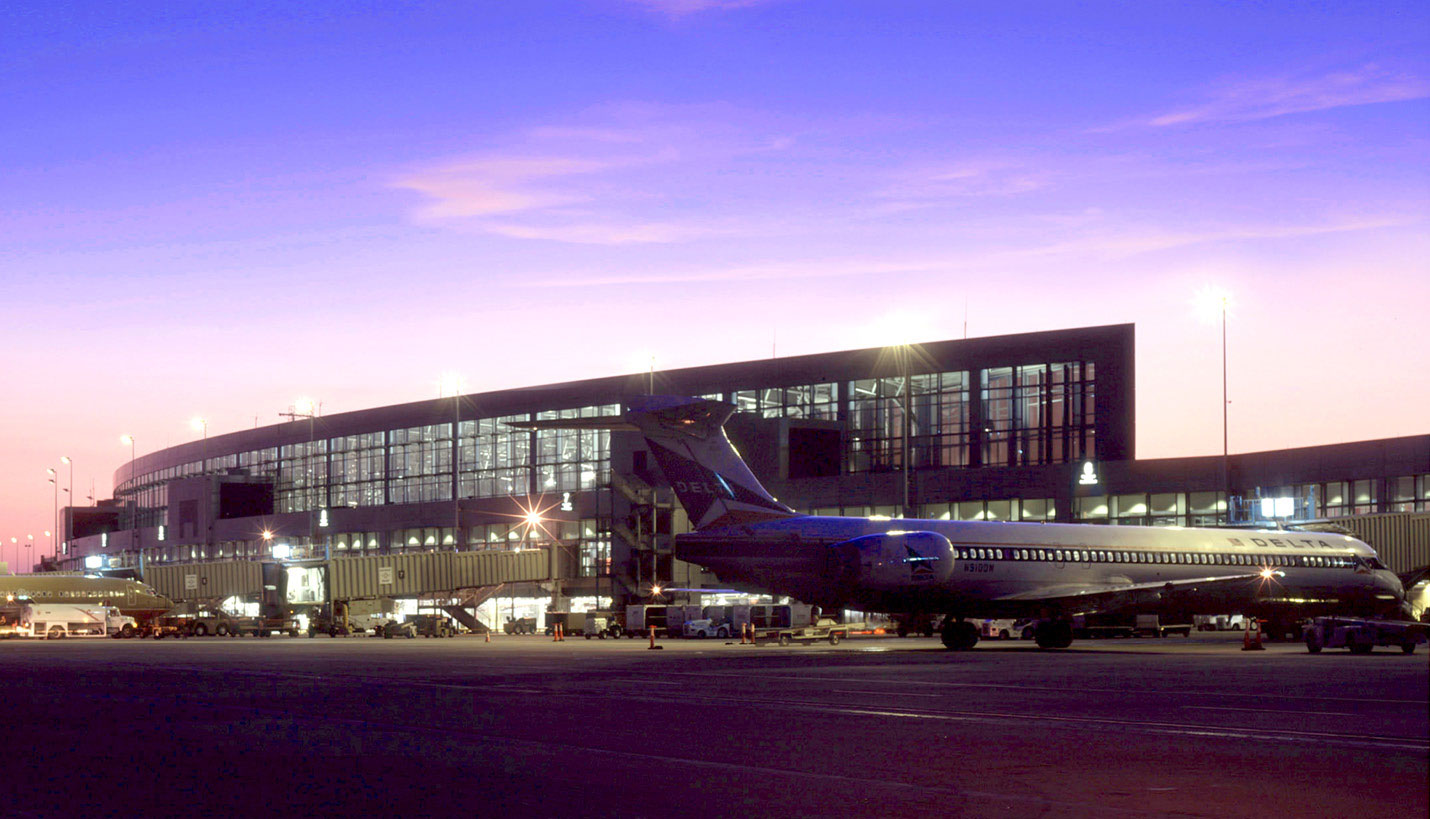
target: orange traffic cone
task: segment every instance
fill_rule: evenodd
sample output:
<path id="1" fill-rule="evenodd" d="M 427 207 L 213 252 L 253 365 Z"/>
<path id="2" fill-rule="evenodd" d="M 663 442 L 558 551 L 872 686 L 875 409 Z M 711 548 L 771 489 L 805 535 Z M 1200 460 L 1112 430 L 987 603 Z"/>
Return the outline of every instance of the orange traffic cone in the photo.
<path id="1" fill-rule="evenodd" d="M 1243 651 L 1254 650 L 1264 650 L 1261 638 L 1262 636 L 1258 621 L 1254 619 L 1248 619 L 1246 625 L 1242 649 Z M 1253 636 L 1253 626 L 1255 626 L 1255 636 Z"/>
<path id="2" fill-rule="evenodd" d="M 649 643 L 648 650 L 662 650 L 663 646 L 656 645 L 656 626 L 649 626 Z"/>
<path id="3" fill-rule="evenodd" d="M 740 645 L 748 645 L 747 638 L 748 624 L 741 624 L 741 636 Z"/>
<path id="4" fill-rule="evenodd" d="M 490 643 L 491 630 L 488 628 L 485 632 L 485 638 L 484 642 Z"/>

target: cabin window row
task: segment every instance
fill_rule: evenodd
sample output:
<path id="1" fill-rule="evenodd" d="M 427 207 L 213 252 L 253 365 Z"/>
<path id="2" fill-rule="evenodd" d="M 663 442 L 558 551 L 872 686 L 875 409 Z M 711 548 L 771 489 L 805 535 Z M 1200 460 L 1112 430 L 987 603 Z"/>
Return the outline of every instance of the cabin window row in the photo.
<path id="1" fill-rule="evenodd" d="M 955 547 L 957 560 L 1006 560 L 1051 562 L 1189 565 L 1208 565 L 1262 567 L 1268 566 L 1346 568 L 1356 565 L 1356 558 L 1342 555 L 1265 555 L 1230 553 L 1192 553 L 1057 549 L 991 548 Z"/>

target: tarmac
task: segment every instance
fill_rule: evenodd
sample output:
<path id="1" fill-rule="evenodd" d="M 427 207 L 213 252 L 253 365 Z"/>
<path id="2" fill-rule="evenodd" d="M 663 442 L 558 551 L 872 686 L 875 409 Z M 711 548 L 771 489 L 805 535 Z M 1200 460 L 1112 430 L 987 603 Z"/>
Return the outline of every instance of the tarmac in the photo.
<path id="1" fill-rule="evenodd" d="M 1410 657 L 1386 648 L 1363 657 L 1332 649 L 1312 656 L 1299 644 L 1270 644 L 1265 651 L 1242 651 L 1238 634 L 1219 633 L 1180 638 L 1077 641 L 1069 650 L 1043 651 L 1024 641 L 982 642 L 974 651 L 953 653 L 924 638 L 855 637 L 836 646 L 741 646 L 737 640 L 664 640 L 651 652 L 646 640 L 521 637 L 385 640 L 360 637 L 0 641 L 0 676 L 8 706 L 0 736 L 6 750 L 0 816 L 488 815 L 586 817 L 1015 816 L 1423 816 L 1430 812 L 1430 666 L 1424 648 Z"/>

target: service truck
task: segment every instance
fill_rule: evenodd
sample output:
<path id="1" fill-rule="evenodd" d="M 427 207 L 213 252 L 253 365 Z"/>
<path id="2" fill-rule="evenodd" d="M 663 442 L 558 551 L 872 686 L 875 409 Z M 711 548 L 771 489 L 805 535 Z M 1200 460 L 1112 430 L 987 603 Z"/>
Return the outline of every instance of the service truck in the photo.
<path id="1" fill-rule="evenodd" d="M 116 607 L 57 604 L 31 604 L 22 606 L 16 633 L 21 636 L 42 637 L 49 639 L 60 639 L 68 637 L 132 637 L 139 633 L 135 618 L 124 615 Z"/>
<path id="2" fill-rule="evenodd" d="M 1319 653 L 1322 648 L 1346 648 L 1353 654 L 1369 654 L 1375 646 L 1399 647 L 1404 654 L 1412 654 L 1419 643 L 1426 641 L 1427 624 L 1404 621 L 1390 621 L 1345 617 L 1316 617 L 1303 627 L 1304 640 L 1309 653 Z"/>
<path id="3" fill-rule="evenodd" d="M 796 642 L 808 645 L 820 641 L 828 641 L 830 645 L 837 645 L 852 632 L 865 629 L 865 623 L 839 623 L 830 618 L 819 617 L 807 625 L 766 628 L 755 627 L 754 633 L 756 644 L 773 641 L 784 647 Z"/>

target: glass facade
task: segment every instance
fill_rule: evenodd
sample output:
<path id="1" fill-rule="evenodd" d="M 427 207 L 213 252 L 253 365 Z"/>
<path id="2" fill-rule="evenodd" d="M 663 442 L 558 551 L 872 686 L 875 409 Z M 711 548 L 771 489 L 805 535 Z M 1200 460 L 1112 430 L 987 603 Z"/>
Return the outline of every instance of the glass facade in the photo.
<path id="1" fill-rule="evenodd" d="M 535 432 L 536 451 L 535 466 L 539 494 L 547 494 L 593 490 L 609 483 L 610 430 L 556 429 L 542 429 Z M 537 420 L 571 419 L 616 416 L 620 414 L 620 406 L 613 405 L 537 413 Z"/>
<path id="2" fill-rule="evenodd" d="M 387 503 L 419 503 L 451 500 L 453 476 L 452 463 L 452 424 L 440 424 L 393 430 L 388 435 L 388 474 Z"/>
<path id="3" fill-rule="evenodd" d="M 848 383 L 845 468 L 847 472 L 873 472 L 902 469 L 906 423 L 911 468 L 960 467 L 968 465 L 970 412 L 969 397 L 969 375 L 965 371 L 908 376 L 907 383 L 909 397 L 906 403 L 904 394 L 906 379 L 902 377 L 858 380 Z"/>
<path id="4" fill-rule="evenodd" d="M 528 415 L 514 415 L 505 417 L 462 422 L 460 426 L 459 471 L 459 498 L 479 498 L 529 495 L 532 490 L 532 473 L 530 458 L 532 432 L 509 426 L 507 422 L 530 420 Z"/>
<path id="5" fill-rule="evenodd" d="M 983 425 L 982 462 L 984 466 L 1016 466 L 1049 464 L 1096 458 L 1096 394 L 1094 365 L 1090 362 L 1064 362 L 988 369 L 981 371 Z"/>
<path id="6" fill-rule="evenodd" d="M 386 434 L 381 432 L 335 438 L 330 441 L 331 449 L 330 473 L 332 480 L 329 490 L 331 507 L 371 506 L 381 504 L 386 496 L 385 486 L 386 466 Z"/>

